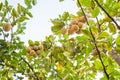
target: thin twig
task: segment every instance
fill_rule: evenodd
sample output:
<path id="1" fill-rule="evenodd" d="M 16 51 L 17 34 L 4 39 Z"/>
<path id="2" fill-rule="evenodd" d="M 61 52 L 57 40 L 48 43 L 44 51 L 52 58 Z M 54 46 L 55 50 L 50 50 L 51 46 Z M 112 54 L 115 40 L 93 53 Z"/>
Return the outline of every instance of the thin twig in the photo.
<path id="1" fill-rule="evenodd" d="M 11 25 L 12 27 L 11 28 L 11 38 L 10 43 L 12 43 L 13 39 L 13 26 Z M 9 21 L 10 23 L 11 24 L 13 23 L 11 22 L 9 14 L 8 15 L 9 20 L 8 18 Z M 10 13 L 10 12 L 9 11 L 9 13 Z"/>
<path id="2" fill-rule="evenodd" d="M 100 25 L 101 27 L 100 23 L 99 25 L 98 17 L 96 17 L 96 19 L 98 26 L 98 31 L 100 34 L 101 31 Z"/>
<path id="3" fill-rule="evenodd" d="M 114 19 L 115 18 L 112 18 L 106 10 L 102 7 L 98 1 L 99 0 L 94 0 L 97 4 L 105 13 L 115 24 L 120 31 L 120 26 L 118 24 Z"/>
<path id="4" fill-rule="evenodd" d="M 34 73 L 36 80 L 39 80 L 34 70 L 30 64 L 23 58 L 21 58 L 28 66 L 32 71 Z"/>
<path id="5" fill-rule="evenodd" d="M 89 23 L 87 17 L 85 13 L 79 0 L 77 0 L 78 3 L 81 9 L 83 14 L 84 14 L 86 20 L 89 27 L 90 33 L 93 39 L 94 44 L 97 52 L 99 56 L 99 59 L 103 67 L 104 73 L 105 73 L 108 80 L 109 80 L 109 76 L 105 68 L 105 66 L 102 60 L 99 49 L 98 49 L 95 38 L 93 34 Z"/>

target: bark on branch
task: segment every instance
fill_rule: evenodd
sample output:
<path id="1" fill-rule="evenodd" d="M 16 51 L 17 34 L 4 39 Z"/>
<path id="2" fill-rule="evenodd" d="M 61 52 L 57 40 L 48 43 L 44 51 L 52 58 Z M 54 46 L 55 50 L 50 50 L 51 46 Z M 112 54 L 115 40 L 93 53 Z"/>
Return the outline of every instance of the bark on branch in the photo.
<path id="1" fill-rule="evenodd" d="M 82 11 L 82 13 L 83 13 L 85 18 L 87 22 L 87 24 L 89 27 L 90 33 L 93 39 L 94 45 L 99 56 L 99 59 L 103 67 L 104 72 L 108 80 L 109 80 L 109 76 L 105 68 L 105 66 L 102 60 L 102 58 L 100 54 L 100 52 L 97 46 L 95 38 L 93 34 L 89 23 L 87 17 L 85 13 L 79 0 L 77 0 L 78 4 L 80 7 Z"/>
<path id="2" fill-rule="evenodd" d="M 94 0 L 97 4 L 105 13 L 115 24 L 120 31 L 120 26 L 118 24 L 114 19 L 115 18 L 112 18 L 108 12 L 104 9 L 98 1 L 99 0 Z"/>
<path id="3" fill-rule="evenodd" d="M 32 71 L 35 77 L 35 80 L 39 80 L 34 70 L 30 64 L 23 58 L 21 58 L 28 66 Z"/>
<path id="4" fill-rule="evenodd" d="M 112 52 L 110 52 L 110 54 L 117 63 L 120 67 L 120 58 L 117 54 L 115 50 L 112 50 Z"/>

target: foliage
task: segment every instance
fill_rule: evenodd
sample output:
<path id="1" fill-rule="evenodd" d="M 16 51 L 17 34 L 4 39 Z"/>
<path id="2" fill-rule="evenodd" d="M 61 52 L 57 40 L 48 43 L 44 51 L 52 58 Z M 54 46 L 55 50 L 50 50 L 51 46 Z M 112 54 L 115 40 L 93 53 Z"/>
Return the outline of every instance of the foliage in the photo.
<path id="1" fill-rule="evenodd" d="M 77 5 L 79 9 L 76 15 L 70 14 L 69 12 L 65 12 L 61 15 L 60 15 L 55 19 L 51 19 L 52 24 L 51 29 L 53 33 L 53 35 L 46 36 L 45 40 L 43 41 L 35 41 L 29 40 L 28 42 L 29 46 L 25 46 L 24 44 L 25 43 L 20 40 L 20 35 L 24 34 L 24 31 L 26 27 L 26 20 L 28 20 L 33 17 L 30 11 L 29 10 L 36 4 L 36 0 L 23 0 L 26 5 L 24 8 L 19 2 L 16 8 L 15 8 L 11 5 L 9 5 L 9 1 L 5 0 L 5 2 L 0 2 L 0 37 L 4 39 L 0 39 L 0 79 L 3 80 L 13 80 L 15 76 L 18 79 L 22 80 L 24 75 L 26 77 L 30 80 L 62 80 L 92 80 L 96 79 L 96 77 L 98 73 L 102 73 L 103 75 L 100 80 L 116 80 L 120 79 L 120 75 L 119 64 L 118 60 L 120 60 L 119 55 L 120 57 L 120 36 L 119 27 L 116 22 L 119 22 L 120 14 L 119 16 L 120 11 L 119 0 L 118 2 L 114 0 L 107 0 L 103 2 L 103 0 L 97 0 L 99 1 L 93 0 L 77 0 Z M 117 53 L 113 53 L 114 50 Z M 117 55 L 116 59 L 114 56 Z M 16 29 L 13 31 L 14 27 Z M 58 1 L 62 1 L 64 0 L 60 0 Z"/>

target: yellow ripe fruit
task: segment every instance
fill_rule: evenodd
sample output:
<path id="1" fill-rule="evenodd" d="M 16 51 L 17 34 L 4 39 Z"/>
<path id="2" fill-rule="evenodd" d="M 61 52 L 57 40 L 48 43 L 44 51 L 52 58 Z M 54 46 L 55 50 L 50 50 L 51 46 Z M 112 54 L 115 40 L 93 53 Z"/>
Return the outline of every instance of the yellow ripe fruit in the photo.
<path id="1" fill-rule="evenodd" d="M 94 57 L 98 55 L 98 53 L 96 49 L 95 48 L 92 52 L 92 54 Z"/>
<path id="2" fill-rule="evenodd" d="M 63 28 L 62 27 L 61 32 L 64 36 L 67 32 L 67 29 Z"/>
<path id="3" fill-rule="evenodd" d="M 86 21 L 85 17 L 83 16 L 79 18 L 79 22 L 81 22 L 85 23 Z"/>
<path id="4" fill-rule="evenodd" d="M 6 32 L 10 31 L 11 27 L 12 28 L 11 24 L 7 23 L 4 23 L 2 26 L 4 31 Z"/>
<path id="5" fill-rule="evenodd" d="M 81 22 L 79 22 L 78 25 L 79 28 L 81 29 L 83 25 L 83 23 Z"/>

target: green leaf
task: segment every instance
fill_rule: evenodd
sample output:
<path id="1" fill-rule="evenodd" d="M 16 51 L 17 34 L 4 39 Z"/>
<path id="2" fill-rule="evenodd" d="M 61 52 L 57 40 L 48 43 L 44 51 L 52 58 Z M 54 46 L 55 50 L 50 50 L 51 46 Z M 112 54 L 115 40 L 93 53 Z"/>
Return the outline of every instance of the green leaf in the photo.
<path id="1" fill-rule="evenodd" d="M 20 15 L 22 11 L 22 8 L 20 4 L 18 2 L 17 10 Z"/>
<path id="2" fill-rule="evenodd" d="M 9 1 L 5 0 L 5 6 L 8 6 L 8 2 Z"/>
<path id="3" fill-rule="evenodd" d="M 90 37 L 91 36 L 89 31 L 87 29 L 83 29 L 85 30 L 82 30 L 82 33 L 87 36 Z"/>
<path id="4" fill-rule="evenodd" d="M 24 0 L 24 2 L 27 6 L 31 4 L 29 3 L 32 1 L 28 0 Z"/>
<path id="5" fill-rule="evenodd" d="M 17 12 L 13 7 L 12 12 L 12 16 L 18 17 L 18 13 Z"/>
<path id="6" fill-rule="evenodd" d="M 120 3 L 115 3 L 113 6 L 114 11 L 115 10 L 118 10 L 120 7 Z"/>
<path id="7" fill-rule="evenodd" d="M 118 37 L 117 35 L 116 41 L 116 45 L 119 46 L 120 46 L 120 34 Z"/>
<path id="8" fill-rule="evenodd" d="M 65 21 L 69 15 L 69 13 L 68 12 L 64 12 L 64 14 L 62 16 L 62 20 L 64 20 Z"/>
<path id="9" fill-rule="evenodd" d="M 117 33 L 116 32 L 116 29 L 113 23 L 109 23 L 108 28 L 109 26 L 109 31 L 113 34 Z"/>
<path id="10" fill-rule="evenodd" d="M 33 44 L 35 43 L 31 40 L 28 40 L 28 44 L 31 46 L 35 45 Z"/>
<path id="11" fill-rule="evenodd" d="M 0 12 L 0 15 L 1 17 L 4 16 L 4 13 Z"/>
<path id="12" fill-rule="evenodd" d="M 105 2 L 106 6 L 110 7 L 113 1 L 114 0 L 106 0 L 106 4 Z"/>
<path id="13" fill-rule="evenodd" d="M 62 27 L 65 25 L 63 21 L 56 19 L 52 20 L 51 20 L 55 27 L 56 26 L 57 26 L 61 28 Z"/>
<path id="14" fill-rule="evenodd" d="M 101 69 L 102 71 L 102 65 L 100 61 L 96 60 L 95 59 L 94 64 L 95 68 L 99 70 Z"/>
<path id="15" fill-rule="evenodd" d="M 81 2 L 82 6 L 91 7 L 91 0 L 78 0 Z"/>
<path id="16" fill-rule="evenodd" d="M 27 11 L 26 10 L 26 14 L 30 17 L 32 18 L 33 16 L 31 12 Z"/>
<path id="17" fill-rule="evenodd" d="M 3 3 L 0 3 L 0 12 L 2 8 L 3 7 Z"/>
<path id="18" fill-rule="evenodd" d="M 25 16 L 21 16 L 17 21 L 18 22 L 22 22 L 26 20 L 29 20 L 29 18 Z"/>
<path id="19" fill-rule="evenodd" d="M 101 32 L 97 39 L 102 39 L 110 36 L 109 35 L 107 32 L 106 32 Z"/>
<path id="20" fill-rule="evenodd" d="M 95 7 L 95 8 L 92 12 L 92 14 L 93 18 L 97 17 L 99 15 L 99 11 L 100 13 L 99 7 Z"/>
<path id="21" fill-rule="evenodd" d="M 35 5 L 37 4 L 37 0 L 32 0 L 32 4 Z"/>
<path id="22" fill-rule="evenodd" d="M 59 2 L 63 2 L 65 0 L 59 0 Z"/>

